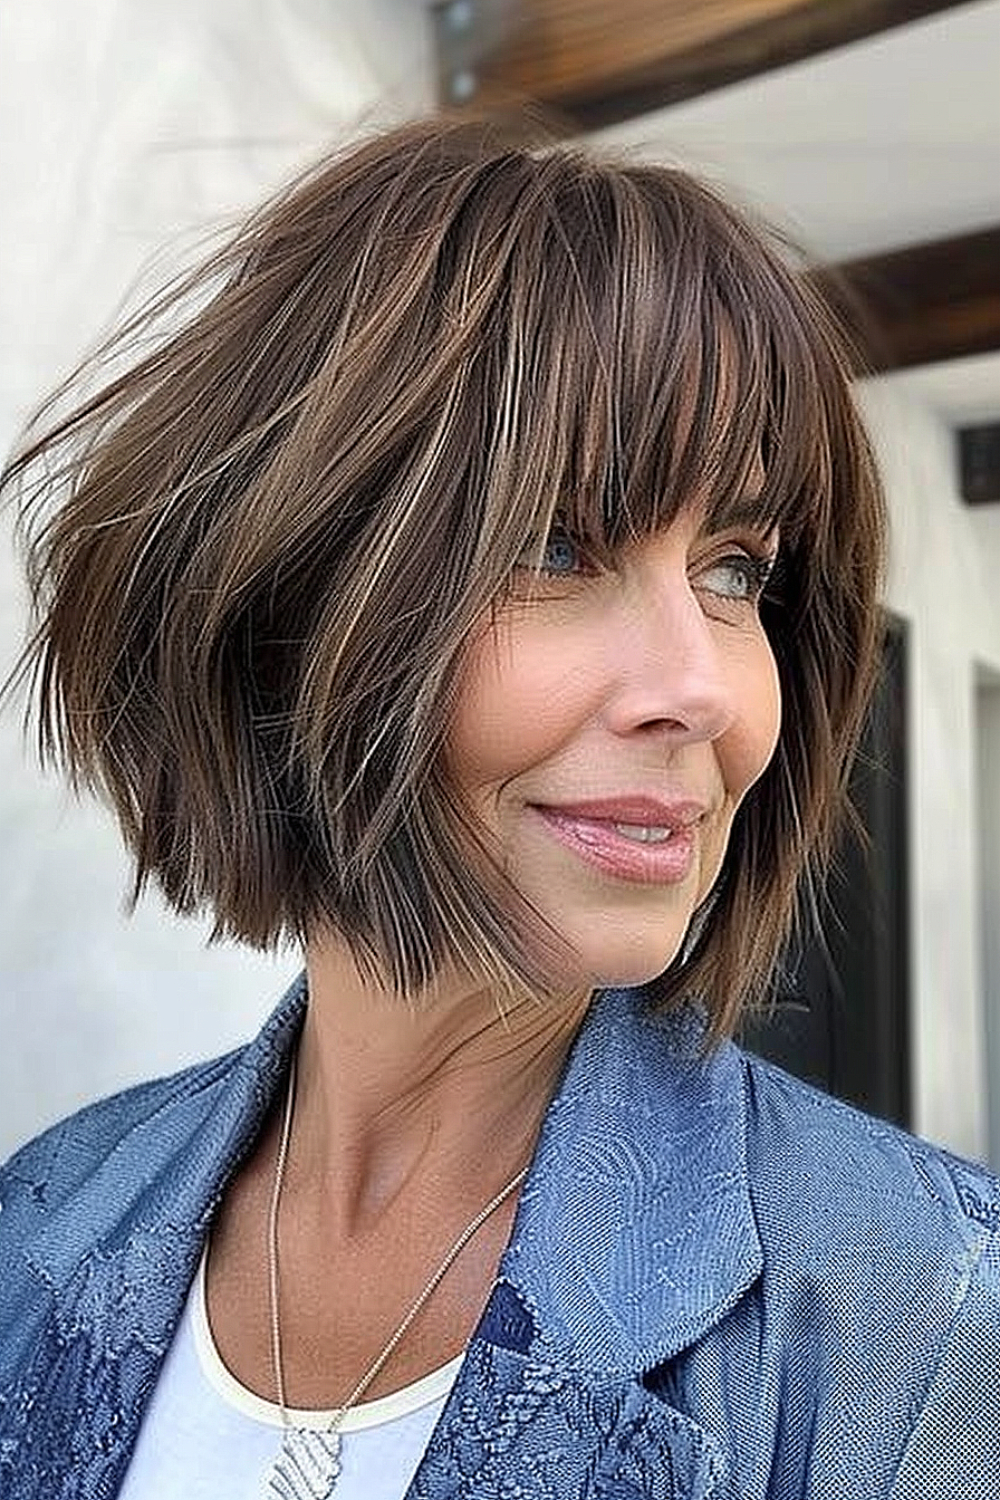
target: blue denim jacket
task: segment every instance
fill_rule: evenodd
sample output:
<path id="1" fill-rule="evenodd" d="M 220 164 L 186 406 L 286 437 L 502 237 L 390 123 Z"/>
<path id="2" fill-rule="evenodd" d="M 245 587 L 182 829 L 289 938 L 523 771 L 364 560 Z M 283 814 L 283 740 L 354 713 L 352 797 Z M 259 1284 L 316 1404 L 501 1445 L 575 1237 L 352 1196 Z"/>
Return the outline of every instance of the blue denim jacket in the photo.
<path id="1" fill-rule="evenodd" d="M 728 1045 L 704 1058 L 696 1012 L 653 1019 L 634 992 L 608 992 L 594 1001 L 550 1108 L 494 1290 L 407 1500 L 997 1500 L 1000 1482 L 1000 1186 L 983 1171 L 838 1104 Z M 109 1500 L 116 1494 L 226 1179 L 253 1142 L 280 1085 L 306 1004 L 300 982 L 249 1048 L 89 1108 L 30 1144 L 0 1171 L 0 1497 L 4 1500 Z"/>

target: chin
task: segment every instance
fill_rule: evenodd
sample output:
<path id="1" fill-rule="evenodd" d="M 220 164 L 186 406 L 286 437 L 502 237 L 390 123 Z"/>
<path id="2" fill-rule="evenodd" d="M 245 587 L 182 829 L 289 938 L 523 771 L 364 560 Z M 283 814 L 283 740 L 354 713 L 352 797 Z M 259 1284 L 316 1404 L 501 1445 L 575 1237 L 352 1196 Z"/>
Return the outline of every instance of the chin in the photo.
<path id="1" fill-rule="evenodd" d="M 622 965 L 612 969 L 606 969 L 594 978 L 592 987 L 596 989 L 616 989 L 639 988 L 659 978 L 673 961 L 672 957 L 665 961 L 643 965 L 634 963 L 630 965 Z"/>
<path id="2" fill-rule="evenodd" d="M 590 988 L 630 988 L 642 986 L 658 978 L 676 959 L 683 943 L 683 934 L 672 944 L 664 944 L 662 940 L 644 943 L 633 933 L 621 944 L 605 945 L 600 953 L 587 952 L 587 945 L 577 945 L 576 959 L 583 984 Z"/>

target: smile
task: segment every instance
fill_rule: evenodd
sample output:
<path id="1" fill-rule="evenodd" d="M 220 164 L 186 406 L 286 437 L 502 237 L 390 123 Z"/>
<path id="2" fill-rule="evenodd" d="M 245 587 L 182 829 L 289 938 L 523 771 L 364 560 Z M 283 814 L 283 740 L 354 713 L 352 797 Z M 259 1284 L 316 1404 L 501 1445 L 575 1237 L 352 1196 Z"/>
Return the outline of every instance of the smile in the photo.
<path id="1" fill-rule="evenodd" d="M 617 833 L 626 838 L 642 843 L 661 843 L 673 836 L 673 830 L 660 826 L 628 824 L 617 822 L 612 825 Z"/>
<path id="2" fill-rule="evenodd" d="M 676 885 L 686 880 L 695 868 L 698 845 L 698 826 L 706 810 L 700 803 L 688 802 L 652 806 L 644 798 L 642 808 L 634 801 L 628 806 L 598 803 L 564 806 L 536 805 L 534 809 L 548 832 L 583 862 L 612 878 L 647 885 Z"/>

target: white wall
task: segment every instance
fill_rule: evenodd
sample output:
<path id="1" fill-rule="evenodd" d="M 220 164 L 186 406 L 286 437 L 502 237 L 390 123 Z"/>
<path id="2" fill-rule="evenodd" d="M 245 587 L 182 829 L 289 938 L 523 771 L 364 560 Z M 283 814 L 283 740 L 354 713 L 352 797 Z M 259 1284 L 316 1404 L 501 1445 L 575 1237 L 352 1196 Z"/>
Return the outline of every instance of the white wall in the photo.
<path id="1" fill-rule="evenodd" d="M 256 200 L 295 167 L 364 120 L 418 114 L 430 104 L 429 44 L 423 0 L 56 0 L 4 0 L 0 13 L 0 443 L 5 451 L 29 410 L 109 324 L 124 294 L 139 274 L 150 285 L 204 232 Z M 128 924 L 120 914 L 129 873 L 110 819 L 99 808 L 73 806 L 53 780 L 35 771 L 23 753 L 16 714 L 0 719 L 0 1158 L 20 1139 L 89 1097 L 230 1045 L 253 1030 L 297 965 L 292 954 L 275 963 L 233 948 L 205 951 L 203 929 L 173 920 L 148 900 Z M 0 546 L 0 677 L 10 669 L 23 631 L 23 599 L 6 533 Z"/>
<path id="2" fill-rule="evenodd" d="M 958 495 L 955 438 L 947 423 L 914 394 L 918 380 L 901 375 L 868 383 L 862 394 L 890 495 L 893 541 L 887 603 L 910 622 L 911 761 L 910 765 L 913 1077 L 916 1126 L 920 1132 L 971 1155 L 986 1156 L 988 1148 L 987 1070 L 983 1006 L 976 824 L 974 693 L 976 662 L 1000 669 L 1000 506 L 970 509 Z M 1000 1098 L 1000 1078 L 990 1084 Z M 1000 908 L 991 918 L 1000 925 Z"/>
<path id="3" fill-rule="evenodd" d="M 977 663 L 975 687 L 976 701 L 976 784 L 978 795 L 975 832 L 978 845 L 979 911 L 979 948 L 987 1075 L 990 1080 L 987 1115 L 989 1149 L 987 1158 L 995 1169 L 1000 1169 L 1000 672 Z"/>

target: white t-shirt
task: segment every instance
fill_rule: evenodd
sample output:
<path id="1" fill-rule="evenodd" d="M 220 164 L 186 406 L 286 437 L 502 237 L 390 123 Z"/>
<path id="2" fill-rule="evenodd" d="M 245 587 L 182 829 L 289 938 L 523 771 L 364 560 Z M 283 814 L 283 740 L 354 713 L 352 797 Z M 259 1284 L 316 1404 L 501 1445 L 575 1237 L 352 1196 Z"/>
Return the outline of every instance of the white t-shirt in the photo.
<path id="1" fill-rule="evenodd" d="M 205 1261 L 204 1256 L 144 1418 L 119 1500 L 263 1500 L 286 1491 L 266 1489 L 265 1480 L 281 1450 L 286 1431 L 279 1408 L 251 1392 L 232 1376 L 221 1360 L 208 1323 L 205 1296 Z M 412 1479 L 461 1364 L 460 1357 L 398 1392 L 351 1408 L 341 1420 L 340 1472 L 332 1492 L 332 1500 L 401 1500 Z M 329 1427 L 330 1412 L 289 1410 L 294 1428 L 322 1432 Z"/>

